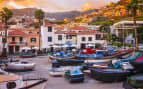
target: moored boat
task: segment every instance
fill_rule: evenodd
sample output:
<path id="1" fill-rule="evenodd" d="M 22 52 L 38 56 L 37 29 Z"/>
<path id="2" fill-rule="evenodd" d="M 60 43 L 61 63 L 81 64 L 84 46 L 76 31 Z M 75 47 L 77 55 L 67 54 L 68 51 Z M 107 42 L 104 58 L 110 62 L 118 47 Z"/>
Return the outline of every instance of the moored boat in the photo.
<path id="1" fill-rule="evenodd" d="M 143 88 L 143 74 L 139 74 L 137 75 L 133 75 L 135 76 L 128 77 L 127 82 L 132 88 Z"/>
<path id="2" fill-rule="evenodd" d="M 20 58 L 31 58 L 36 56 L 35 53 L 21 53 L 20 56 Z"/>
<path id="3" fill-rule="evenodd" d="M 95 68 L 91 68 L 91 76 L 95 79 L 99 81 L 106 82 L 116 82 L 125 80 L 127 77 L 128 76 L 130 75 L 130 71 L 121 69 L 103 69 Z"/>
<path id="4" fill-rule="evenodd" d="M 116 58 L 121 56 L 126 55 L 134 51 L 134 49 L 127 49 L 129 50 L 124 50 L 117 52 L 113 53 L 112 55 L 100 57 L 92 58 L 88 57 L 87 59 L 109 59 Z"/>
<path id="5" fill-rule="evenodd" d="M 5 65 L 4 69 L 8 71 L 23 71 L 34 70 L 34 69 L 36 65 L 35 63 L 28 63 L 22 62 L 24 63 L 11 63 L 5 64 Z"/>

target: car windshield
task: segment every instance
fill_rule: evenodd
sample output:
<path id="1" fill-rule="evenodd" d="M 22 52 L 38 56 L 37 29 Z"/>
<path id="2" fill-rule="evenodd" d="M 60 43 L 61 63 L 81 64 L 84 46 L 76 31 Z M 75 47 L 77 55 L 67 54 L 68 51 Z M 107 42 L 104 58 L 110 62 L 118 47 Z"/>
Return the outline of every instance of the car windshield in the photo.
<path id="1" fill-rule="evenodd" d="M 70 72 L 74 75 L 75 74 L 81 74 L 83 73 L 79 70 L 72 70 L 72 72 Z"/>

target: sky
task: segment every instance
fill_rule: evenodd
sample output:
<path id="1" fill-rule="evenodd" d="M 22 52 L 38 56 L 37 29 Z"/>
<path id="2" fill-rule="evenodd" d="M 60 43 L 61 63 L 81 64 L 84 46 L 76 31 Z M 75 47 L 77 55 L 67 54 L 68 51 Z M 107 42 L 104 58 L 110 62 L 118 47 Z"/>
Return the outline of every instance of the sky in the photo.
<path id="1" fill-rule="evenodd" d="M 110 2 L 116 2 L 119 0 L 0 0 L 0 8 L 6 7 L 11 8 L 21 9 L 22 8 L 32 8 L 30 7 L 40 8 L 47 12 L 60 12 L 74 10 L 85 10 L 89 9 L 98 8 L 107 4 Z"/>

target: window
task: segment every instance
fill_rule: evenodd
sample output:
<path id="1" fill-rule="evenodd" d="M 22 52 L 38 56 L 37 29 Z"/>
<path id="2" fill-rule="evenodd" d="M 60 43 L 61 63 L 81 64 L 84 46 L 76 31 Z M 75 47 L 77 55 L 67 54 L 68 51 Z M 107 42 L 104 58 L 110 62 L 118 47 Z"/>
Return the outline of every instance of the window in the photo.
<path id="1" fill-rule="evenodd" d="M 36 38 L 31 38 L 31 43 L 36 43 Z"/>
<path id="2" fill-rule="evenodd" d="M 19 40 L 21 43 L 23 41 L 23 37 L 20 37 Z"/>
<path id="3" fill-rule="evenodd" d="M 72 35 L 66 35 L 66 39 L 72 39 Z"/>
<path id="4" fill-rule="evenodd" d="M 2 38 L 2 43 L 6 43 L 6 39 L 4 38 Z"/>
<path id="5" fill-rule="evenodd" d="M 58 40 L 62 40 L 62 35 L 58 35 Z"/>
<path id="6" fill-rule="evenodd" d="M 50 25 L 48 28 L 48 32 L 52 32 L 52 27 Z"/>
<path id="7" fill-rule="evenodd" d="M 101 35 L 100 34 L 96 34 L 96 40 L 101 40 Z"/>
<path id="8" fill-rule="evenodd" d="M 85 37 L 82 37 L 82 41 L 85 41 L 86 40 Z"/>
<path id="9" fill-rule="evenodd" d="M 12 41 L 15 42 L 15 37 L 12 37 Z"/>
<path id="10" fill-rule="evenodd" d="M 48 42 L 52 42 L 52 37 L 48 37 Z"/>
<path id="11" fill-rule="evenodd" d="M 92 41 L 92 37 L 88 37 L 88 41 Z"/>

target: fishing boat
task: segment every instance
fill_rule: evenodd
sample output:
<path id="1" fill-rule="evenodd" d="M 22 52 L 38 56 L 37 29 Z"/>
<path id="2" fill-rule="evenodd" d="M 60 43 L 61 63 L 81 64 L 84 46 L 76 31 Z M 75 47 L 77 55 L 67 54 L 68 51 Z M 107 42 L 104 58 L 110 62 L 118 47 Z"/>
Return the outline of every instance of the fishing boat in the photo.
<path id="1" fill-rule="evenodd" d="M 143 66 L 143 60 L 140 60 L 136 61 L 132 61 L 130 62 L 136 71 L 140 73 L 143 73 L 143 68 L 142 70 Z"/>
<path id="2" fill-rule="evenodd" d="M 127 83 L 133 88 L 143 88 L 143 74 L 137 74 L 139 75 L 135 75 L 127 78 Z"/>
<path id="3" fill-rule="evenodd" d="M 36 56 L 35 53 L 21 53 L 20 56 L 20 58 L 31 58 Z"/>
<path id="4" fill-rule="evenodd" d="M 59 59 L 57 60 L 68 59 L 74 59 L 75 57 L 76 56 L 64 57 L 58 57 L 50 55 L 48 55 L 48 57 L 50 60 L 54 60 Z"/>
<path id="5" fill-rule="evenodd" d="M 62 51 L 60 52 L 49 53 L 48 56 L 49 59 L 54 60 L 59 59 L 57 60 L 68 59 L 74 59 L 76 57 L 74 56 L 78 54 L 66 53 Z"/>
<path id="6" fill-rule="evenodd" d="M 128 58 L 124 59 L 120 59 L 120 61 L 125 62 L 136 60 L 138 58 L 143 56 L 143 53 L 141 52 L 135 52 L 133 55 Z"/>
<path id="7" fill-rule="evenodd" d="M 99 81 L 106 82 L 116 82 L 125 80 L 127 77 L 128 76 L 130 75 L 130 71 L 121 69 L 108 69 L 94 68 L 89 69 L 91 70 L 91 76 L 95 79 Z"/>
<path id="8" fill-rule="evenodd" d="M 94 54 L 97 56 L 88 56 L 88 53 L 87 56 L 81 57 L 83 56 L 79 57 L 81 56 L 76 56 L 76 58 L 81 59 L 90 60 L 103 59 L 111 59 L 119 57 L 125 55 L 127 55 L 133 52 L 135 50 L 131 48 L 131 49 L 119 51 L 120 52 L 115 52 L 111 55 L 106 55 L 104 56 L 100 54 Z M 93 55 L 93 54 L 92 53 L 92 55 Z"/>
<path id="9" fill-rule="evenodd" d="M 14 72 L 19 71 L 23 71 L 34 70 L 34 69 L 36 65 L 37 64 L 33 63 L 22 62 L 20 63 L 9 63 L 5 64 L 4 69 L 7 71 L 16 71 Z"/>

